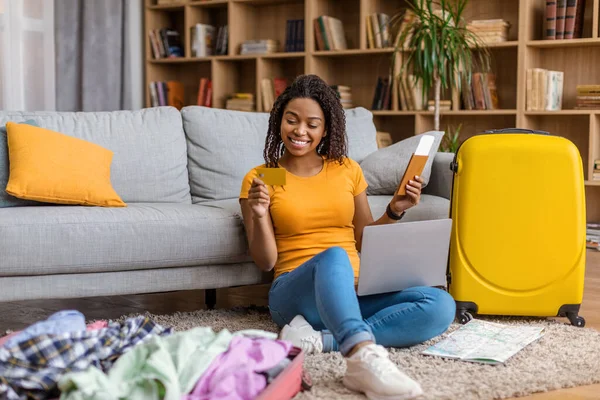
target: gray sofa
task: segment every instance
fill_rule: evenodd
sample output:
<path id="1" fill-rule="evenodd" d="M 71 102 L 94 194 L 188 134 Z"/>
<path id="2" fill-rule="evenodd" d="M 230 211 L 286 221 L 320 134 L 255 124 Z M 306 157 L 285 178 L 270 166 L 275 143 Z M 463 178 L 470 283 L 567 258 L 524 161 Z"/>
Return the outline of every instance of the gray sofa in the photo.
<path id="1" fill-rule="evenodd" d="M 169 106 L 142 110 L 89 113 L 31 112 L 0 112 L 0 125 L 34 119 L 39 126 L 91 141 L 112 150 L 111 181 L 116 191 L 128 205 L 126 209 L 42 204 L 0 208 L 0 301 L 54 298 L 67 298 L 217 288 L 268 283 L 273 275 L 259 271 L 248 256 L 246 240 L 237 198 L 242 178 L 249 169 L 263 162 L 262 153 L 269 114 L 230 111 L 199 107 L 186 107 L 180 111 Z M 453 154 L 437 153 L 431 168 L 431 175 L 420 204 L 409 212 L 403 222 L 448 217 L 451 176 L 449 165 Z M 350 156 L 359 162 L 377 150 L 372 114 L 364 109 L 346 110 Z M 391 195 L 370 195 L 369 200 L 375 219 L 383 213 Z"/>

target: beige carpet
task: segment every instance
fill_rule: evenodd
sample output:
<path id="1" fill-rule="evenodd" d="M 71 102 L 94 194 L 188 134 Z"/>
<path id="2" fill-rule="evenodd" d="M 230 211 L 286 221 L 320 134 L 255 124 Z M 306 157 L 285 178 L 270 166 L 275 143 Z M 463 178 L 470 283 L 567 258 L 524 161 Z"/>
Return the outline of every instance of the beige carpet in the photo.
<path id="1" fill-rule="evenodd" d="M 391 350 L 392 358 L 407 374 L 422 384 L 425 394 L 421 399 L 498 399 L 521 396 L 533 393 L 600 382 L 600 332 L 587 328 L 576 328 L 562 322 L 508 318 L 490 320 L 502 323 L 521 324 L 531 323 L 542 324 L 547 327 L 545 336 L 527 347 L 507 361 L 504 365 L 492 366 L 419 355 L 420 351 L 441 339 L 459 326 L 455 323 L 445 334 L 426 343 L 409 349 Z M 245 329 L 260 329 L 277 332 L 277 326 L 273 324 L 268 313 L 261 309 L 239 309 L 218 310 L 157 316 L 150 314 L 157 323 L 173 327 L 177 330 L 184 330 L 197 326 L 210 326 L 217 331 L 224 328 L 234 331 Z M 305 367 L 311 375 L 314 385 L 311 391 L 299 394 L 295 399 L 365 399 L 363 395 L 358 395 L 344 388 L 341 381 L 345 368 L 345 362 L 338 352 L 306 357 Z"/>

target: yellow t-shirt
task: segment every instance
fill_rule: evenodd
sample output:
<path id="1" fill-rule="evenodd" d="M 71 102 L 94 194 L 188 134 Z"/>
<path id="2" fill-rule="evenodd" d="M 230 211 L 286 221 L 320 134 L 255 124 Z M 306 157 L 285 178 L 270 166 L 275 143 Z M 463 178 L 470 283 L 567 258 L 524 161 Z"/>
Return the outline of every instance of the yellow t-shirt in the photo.
<path id="1" fill-rule="evenodd" d="M 270 210 L 278 253 L 278 257 L 275 267 L 275 278 L 283 273 L 291 271 L 316 255 L 333 246 L 339 246 L 346 250 L 352 265 L 356 279 L 358 275 L 360 262 L 355 240 L 353 220 L 355 211 L 354 198 L 368 187 L 359 163 L 346 157 L 343 165 L 336 161 L 325 160 L 323 168 L 318 174 L 311 177 L 299 177 L 286 171 L 286 186 L 268 186 L 271 198 Z M 247 172 L 242 183 L 240 198 L 247 198 L 253 178 L 257 176 L 256 168 L 264 167 L 264 164 Z"/>

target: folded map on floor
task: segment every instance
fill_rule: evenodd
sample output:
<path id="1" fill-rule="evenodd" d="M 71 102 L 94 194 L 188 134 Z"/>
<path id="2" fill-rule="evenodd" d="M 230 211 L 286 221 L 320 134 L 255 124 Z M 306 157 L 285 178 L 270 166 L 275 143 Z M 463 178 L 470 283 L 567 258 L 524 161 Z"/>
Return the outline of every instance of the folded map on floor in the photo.
<path id="1" fill-rule="evenodd" d="M 422 354 L 463 360 L 488 364 L 501 364 L 528 345 L 544 335 L 544 326 L 510 325 L 501 324 L 474 319 L 448 335 L 446 338 L 426 349 Z"/>

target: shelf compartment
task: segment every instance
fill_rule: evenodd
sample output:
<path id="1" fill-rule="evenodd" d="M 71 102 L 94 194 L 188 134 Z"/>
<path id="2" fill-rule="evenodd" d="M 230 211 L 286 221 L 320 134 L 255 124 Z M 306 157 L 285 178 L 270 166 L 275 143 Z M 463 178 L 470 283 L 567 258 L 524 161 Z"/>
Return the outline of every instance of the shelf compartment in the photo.
<path id="1" fill-rule="evenodd" d="M 590 128 L 590 115 L 573 115 L 566 118 L 563 116 L 551 116 L 545 115 L 543 116 L 526 116 L 525 121 L 525 128 L 546 131 L 551 135 L 564 137 L 574 143 L 577 147 L 580 153 L 583 165 L 584 173 L 584 179 L 589 180 L 589 174 L 588 164 L 589 160 Z"/>
<path id="2" fill-rule="evenodd" d="M 507 38 L 508 41 L 517 41 L 519 37 L 519 7 L 520 1 L 516 0 L 485 0 L 483 1 L 469 1 L 463 15 L 463 16 L 467 23 L 473 20 L 496 19 L 502 19 L 508 22 L 510 25 Z"/>
<path id="3" fill-rule="evenodd" d="M 278 52 L 285 52 L 286 44 L 287 20 L 305 20 L 304 1 L 298 1 L 279 2 L 271 1 L 235 1 L 230 4 L 230 20 L 236 22 L 231 24 L 230 29 L 230 54 L 240 54 L 241 48 L 241 44 L 246 40 L 261 40 L 270 39 L 278 41 Z M 306 38 L 306 22 L 305 25 L 305 33 L 304 38 Z"/>
<path id="4" fill-rule="evenodd" d="M 152 30 L 159 30 L 163 28 L 168 28 L 178 30 L 180 37 L 180 43 L 184 57 L 188 55 L 186 51 L 186 41 L 188 35 L 185 28 L 185 7 L 181 6 L 175 7 L 162 7 L 155 6 L 149 7 L 145 10 L 145 35 L 144 39 L 146 43 L 146 58 L 155 60 L 149 33 Z"/>
<path id="5" fill-rule="evenodd" d="M 256 91 L 257 87 L 256 78 L 257 74 L 256 59 L 245 59 L 237 60 L 215 59 L 213 62 L 213 107 L 225 109 L 227 98 L 233 93 L 251 93 L 254 95 L 255 107 L 255 111 L 258 104 Z"/>
<path id="6" fill-rule="evenodd" d="M 395 114 L 397 115 L 374 114 L 373 120 L 377 131 L 387 132 L 391 134 L 393 143 L 406 139 L 414 135 L 415 131 L 415 116 L 406 114 L 402 115 Z"/>
<path id="7" fill-rule="evenodd" d="M 589 49 L 580 47 L 569 47 L 567 48 L 544 48 L 528 49 L 529 68 L 539 67 L 544 69 L 564 72 L 562 109 L 569 113 L 573 112 L 568 110 L 580 111 L 575 109 L 577 93 L 577 85 L 590 84 L 598 84 L 600 81 L 600 69 L 596 67 L 600 62 L 600 51 L 590 51 Z M 585 114 L 589 114 L 600 110 L 580 110 Z"/>
<path id="8" fill-rule="evenodd" d="M 258 69 L 257 94 L 258 110 L 262 110 L 264 112 L 269 112 L 271 108 L 267 109 L 263 106 L 262 80 L 265 78 L 273 80 L 275 78 L 284 78 L 289 86 L 297 76 L 304 74 L 304 58 L 264 58 L 259 60 L 258 61 Z"/>
<path id="9" fill-rule="evenodd" d="M 546 27 L 546 0 L 529 0 L 525 1 L 522 1 L 523 6 L 523 10 L 528 20 L 526 24 L 528 27 L 525 37 L 529 44 L 530 41 L 550 42 L 554 42 L 555 40 L 544 40 Z M 593 32 L 593 24 L 594 4 L 597 4 L 597 0 L 586 0 L 583 23 L 582 38 L 590 38 L 594 37 Z M 555 42 L 565 42 L 579 40 L 574 38 L 575 39 L 557 40 Z"/>
<path id="10" fill-rule="evenodd" d="M 174 80 L 182 83 L 184 90 L 184 105 L 196 105 L 199 87 L 200 78 L 211 78 L 211 62 L 202 62 L 203 63 L 169 65 L 161 64 L 154 64 L 148 65 L 147 72 L 147 79 L 148 83 L 155 81 L 167 81 Z M 149 88 L 146 88 L 146 100 L 148 105 L 152 104 L 150 100 Z"/>
<path id="11" fill-rule="evenodd" d="M 369 55 L 363 54 L 348 58 L 338 57 L 315 57 L 312 61 L 311 73 L 316 73 L 330 85 L 343 85 L 351 87 L 353 106 L 356 107 L 360 106 L 371 110 L 374 99 L 378 76 L 385 77 L 389 76 L 390 72 L 390 56 L 385 54 Z"/>
<path id="12" fill-rule="evenodd" d="M 206 24 L 215 27 L 212 43 L 213 46 L 211 55 L 215 55 L 215 48 L 218 38 L 219 29 L 227 25 L 228 23 L 228 2 L 222 2 L 212 3 L 203 2 L 201 3 L 191 3 L 187 10 L 186 19 L 187 17 L 187 25 L 189 28 L 187 35 L 188 40 L 186 42 L 187 50 L 186 50 L 190 57 L 195 57 L 192 48 L 194 38 L 193 35 L 193 27 L 197 24 Z M 210 4 L 210 6 L 205 5 Z"/>
<path id="13" fill-rule="evenodd" d="M 342 1 L 336 0 L 320 0 L 316 1 L 312 0 L 309 15 L 309 20 L 305 21 L 305 31 L 311 30 L 311 34 L 307 37 L 311 39 L 310 42 L 306 48 L 314 51 L 317 49 L 316 40 L 314 32 L 315 28 L 315 19 L 321 16 L 326 15 L 341 20 L 348 49 L 359 49 L 361 42 L 361 0 L 346 0 Z"/>
<path id="14" fill-rule="evenodd" d="M 595 223 L 600 222 L 600 184 L 596 184 L 594 181 L 593 184 L 586 184 L 585 188 L 586 206 L 586 222 L 590 223 L 593 222 Z"/>

